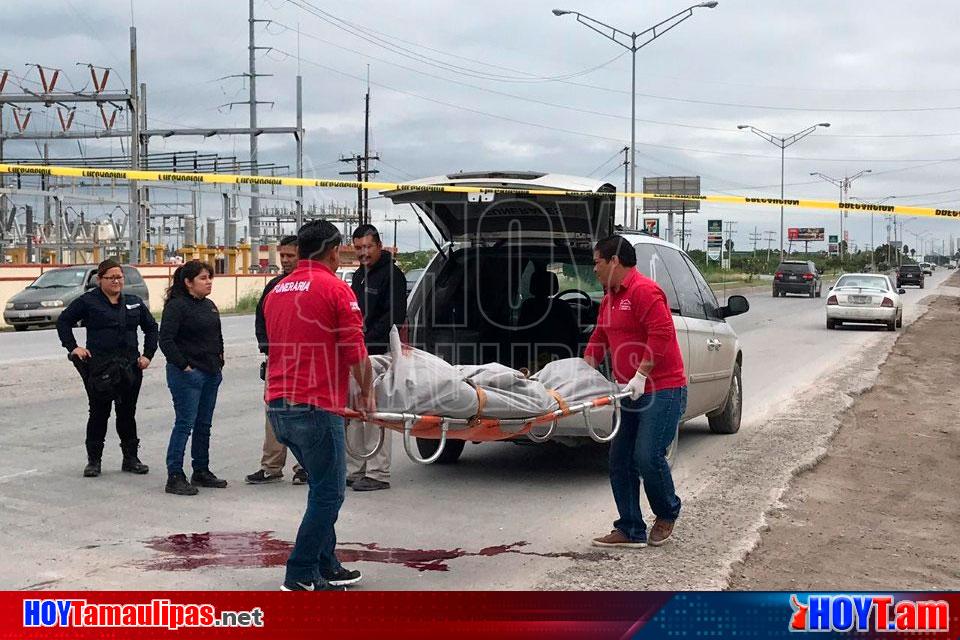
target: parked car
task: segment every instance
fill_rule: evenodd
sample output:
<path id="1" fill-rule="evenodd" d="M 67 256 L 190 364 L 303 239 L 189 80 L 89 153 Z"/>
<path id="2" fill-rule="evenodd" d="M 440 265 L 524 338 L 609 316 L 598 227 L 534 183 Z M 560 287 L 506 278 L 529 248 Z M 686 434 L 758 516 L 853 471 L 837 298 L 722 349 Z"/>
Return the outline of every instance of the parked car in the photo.
<path id="1" fill-rule="evenodd" d="M 408 295 L 412 292 L 416 284 L 422 276 L 425 271 L 422 267 L 421 268 L 413 269 L 405 273 L 406 287 Z"/>
<path id="2" fill-rule="evenodd" d="M 337 269 L 336 274 L 338 277 L 349 285 L 352 285 L 353 276 L 356 271 L 358 267 L 349 266 L 351 267 L 341 267 Z"/>
<path id="3" fill-rule="evenodd" d="M 900 288 L 908 284 L 918 286 L 922 289 L 924 288 L 924 275 L 919 265 L 901 265 L 896 271 L 896 280 L 897 288 Z"/>
<path id="4" fill-rule="evenodd" d="M 817 270 L 815 264 L 811 261 L 783 261 L 777 268 L 774 278 L 772 291 L 773 297 L 784 296 L 788 293 L 808 294 L 811 298 L 821 296 L 822 286 L 821 274 Z"/>
<path id="5" fill-rule="evenodd" d="M 826 304 L 826 329 L 833 329 L 845 323 L 862 323 L 885 324 L 891 332 L 902 326 L 903 305 L 900 295 L 905 293 L 904 289 L 894 287 L 889 277 L 885 275 L 858 273 L 842 275 L 831 289 Z"/>
<path id="6" fill-rule="evenodd" d="M 55 324 L 63 309 L 87 290 L 98 286 L 97 265 L 79 265 L 69 267 L 46 270 L 33 282 L 22 291 L 11 297 L 5 305 L 3 320 L 20 332 L 32 326 L 47 326 Z M 136 295 L 149 304 L 149 292 L 143 277 L 137 269 L 129 265 L 123 265 L 124 285 L 123 292 Z"/>
<path id="7" fill-rule="evenodd" d="M 411 342 L 453 364 L 499 363 L 536 372 L 544 358 L 581 356 L 595 325 L 603 290 L 593 271 L 593 246 L 596 240 L 614 233 L 615 186 L 595 179 L 531 172 L 493 172 L 489 173 L 460 173 L 419 180 L 424 185 L 452 185 L 555 191 L 559 194 L 516 195 L 508 193 L 454 193 L 423 190 L 398 190 L 385 193 L 395 204 L 412 204 L 420 208 L 439 233 L 442 243 L 409 298 L 408 321 Z M 742 403 L 741 370 L 743 355 L 737 336 L 725 318 L 748 311 L 749 305 L 743 296 L 732 296 L 723 307 L 689 257 L 674 245 L 644 234 L 626 234 L 637 250 L 639 270 L 658 281 L 669 301 L 689 381 L 688 403 L 683 421 L 707 414 L 711 430 L 717 433 L 734 433 L 739 429 Z M 585 437 L 589 434 L 580 415 L 560 420 L 553 434 L 560 440 Z M 601 433 L 610 431 L 612 412 L 608 409 L 591 413 L 592 428 Z M 463 440 L 448 440 L 439 462 L 456 462 L 464 447 Z M 417 439 L 421 456 L 436 453 L 438 440 Z M 562 191 L 587 192 L 576 197 Z"/>

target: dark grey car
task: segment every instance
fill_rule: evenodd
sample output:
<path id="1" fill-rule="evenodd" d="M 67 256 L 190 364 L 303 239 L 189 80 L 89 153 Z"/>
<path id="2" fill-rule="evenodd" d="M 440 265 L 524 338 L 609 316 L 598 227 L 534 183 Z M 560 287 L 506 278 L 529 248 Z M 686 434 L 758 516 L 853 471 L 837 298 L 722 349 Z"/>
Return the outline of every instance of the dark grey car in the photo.
<path id="1" fill-rule="evenodd" d="M 90 288 L 98 286 L 98 280 L 96 276 L 96 265 L 78 265 L 76 266 L 47 270 L 25 289 L 8 300 L 4 310 L 4 321 L 19 331 L 25 330 L 32 326 L 49 326 L 55 324 L 64 308 Z M 149 304 L 149 293 L 146 283 L 137 269 L 128 265 L 123 265 L 124 283 L 123 293 L 136 295 Z"/>

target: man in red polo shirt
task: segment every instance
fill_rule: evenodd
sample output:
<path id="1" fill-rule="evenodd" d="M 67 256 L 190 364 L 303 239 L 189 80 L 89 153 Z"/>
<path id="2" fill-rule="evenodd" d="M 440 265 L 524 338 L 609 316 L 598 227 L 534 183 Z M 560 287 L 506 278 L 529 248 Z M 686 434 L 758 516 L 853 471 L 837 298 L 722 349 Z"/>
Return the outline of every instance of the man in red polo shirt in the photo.
<path id="1" fill-rule="evenodd" d="M 611 533 L 593 540 L 593 545 L 631 548 L 663 545 L 670 537 L 682 504 L 675 491 L 666 453 L 686 408 L 687 382 L 681 353 L 667 299 L 659 285 L 636 270 L 636 251 L 625 237 L 614 235 L 597 242 L 594 251 L 594 270 L 606 292 L 601 302 L 596 328 L 584 353 L 585 360 L 595 367 L 610 353 L 614 377 L 632 396 L 621 401 L 621 427 L 610 448 L 610 481 L 619 516 Z M 656 520 L 648 536 L 640 507 L 640 478 Z"/>
<path id="2" fill-rule="evenodd" d="M 357 300 L 349 286 L 334 274 L 339 265 L 340 232 L 327 220 L 318 220 L 306 224 L 298 231 L 298 266 L 267 295 L 263 308 L 269 345 L 266 396 L 268 415 L 278 441 L 289 448 L 307 473 L 308 492 L 307 505 L 287 566 L 282 590 L 339 590 L 362 579 L 359 571 L 344 568 L 335 556 L 336 536 L 334 526 L 344 498 L 346 471 L 343 410 L 347 406 L 349 378 L 351 373 L 360 385 L 360 410 L 373 411 L 372 372 L 364 343 L 362 317 Z"/>

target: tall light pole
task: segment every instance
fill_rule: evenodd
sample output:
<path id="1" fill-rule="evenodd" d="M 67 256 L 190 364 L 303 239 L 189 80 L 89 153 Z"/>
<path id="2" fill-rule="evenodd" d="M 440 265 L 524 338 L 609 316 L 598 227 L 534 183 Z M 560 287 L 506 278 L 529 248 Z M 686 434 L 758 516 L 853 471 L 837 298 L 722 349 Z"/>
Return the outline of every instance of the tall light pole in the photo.
<path id="1" fill-rule="evenodd" d="M 852 181 L 868 173 L 872 173 L 870 169 L 866 169 L 852 176 L 840 178 L 834 178 L 819 172 L 811 172 L 810 175 L 818 177 L 839 187 L 840 191 L 840 233 L 838 246 L 840 262 L 842 265 L 844 254 L 844 219 L 845 211 L 842 205 L 849 190 Z"/>
<path id="2" fill-rule="evenodd" d="M 819 123 L 786 137 L 778 137 L 751 125 L 738 125 L 738 129 L 742 130 L 747 129 L 781 149 L 781 186 L 780 229 L 780 256 L 781 262 L 784 258 L 784 207 L 783 203 L 784 195 L 784 176 L 785 148 L 789 147 L 812 133 L 819 127 L 829 127 L 830 123 Z"/>
<path id="3" fill-rule="evenodd" d="M 871 257 L 871 266 L 875 272 L 875 260 L 876 250 L 874 238 L 874 227 L 875 211 L 871 210 L 871 228 L 870 235 Z M 868 200 L 855 197 L 848 198 L 853 201 L 857 201 L 876 206 L 882 205 L 886 201 L 897 198 L 894 194 L 877 200 Z M 889 237 L 888 239 L 888 261 L 889 259 Z"/>
<path id="4" fill-rule="evenodd" d="M 578 22 L 618 44 L 631 52 L 632 56 L 631 85 L 631 127 L 630 150 L 630 182 L 629 187 L 631 194 L 636 192 L 635 176 L 636 118 L 636 55 L 637 51 L 692 16 L 695 8 L 715 8 L 719 3 L 712 0 L 693 5 L 640 32 L 627 32 L 573 10 L 553 9 L 552 13 L 556 16 L 575 15 Z M 628 197 L 628 216 L 625 212 L 624 227 L 636 229 L 636 214 L 633 197 Z M 667 239 L 672 242 L 672 238 Z"/>

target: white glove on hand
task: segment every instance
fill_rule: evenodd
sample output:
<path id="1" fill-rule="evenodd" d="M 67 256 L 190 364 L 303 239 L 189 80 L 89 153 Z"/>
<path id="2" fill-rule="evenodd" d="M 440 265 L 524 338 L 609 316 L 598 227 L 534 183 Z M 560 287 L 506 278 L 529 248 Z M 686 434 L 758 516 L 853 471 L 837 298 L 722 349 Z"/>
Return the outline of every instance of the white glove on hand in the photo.
<path id="1" fill-rule="evenodd" d="M 638 400 L 645 391 L 646 377 L 638 370 L 633 378 L 623 387 L 622 391 L 630 391 L 630 399 L 634 401 Z"/>

